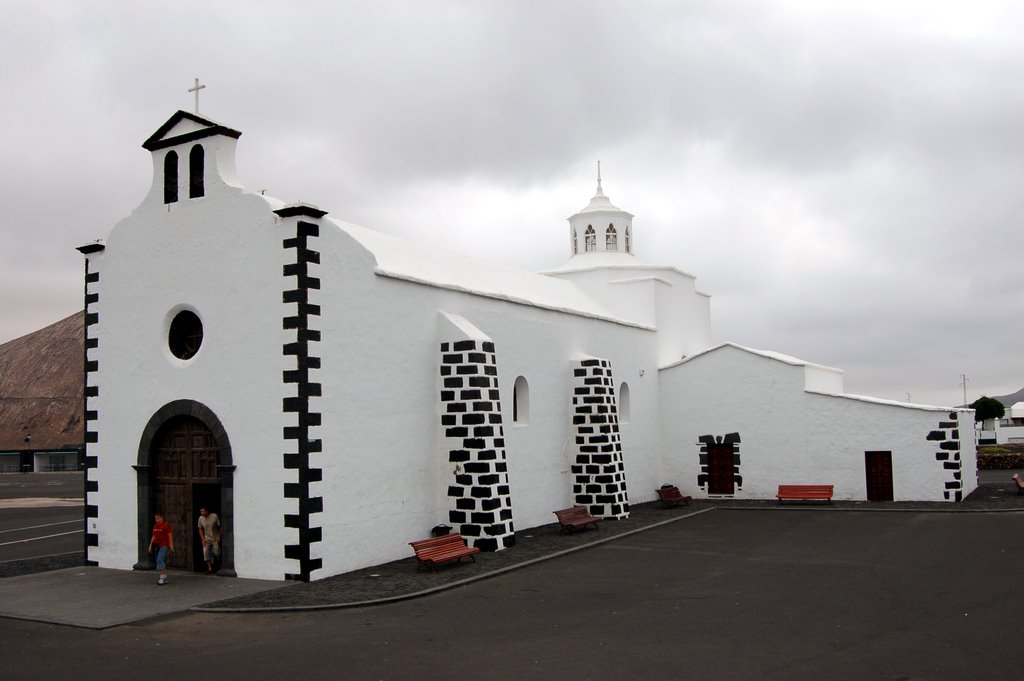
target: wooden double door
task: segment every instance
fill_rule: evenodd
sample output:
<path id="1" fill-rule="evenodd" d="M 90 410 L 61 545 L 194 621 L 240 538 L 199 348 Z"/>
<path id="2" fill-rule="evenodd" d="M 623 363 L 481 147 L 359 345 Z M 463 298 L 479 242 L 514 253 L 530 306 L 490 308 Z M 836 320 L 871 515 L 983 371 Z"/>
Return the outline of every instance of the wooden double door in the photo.
<path id="1" fill-rule="evenodd" d="M 201 507 L 220 514 L 220 481 L 218 469 L 219 450 L 212 434 L 201 421 L 189 416 L 179 416 L 168 421 L 158 433 L 153 452 L 155 495 L 155 512 L 162 513 L 171 526 L 174 538 L 175 552 L 169 555 L 168 566 L 175 569 L 205 570 L 201 544 L 196 527 Z"/>

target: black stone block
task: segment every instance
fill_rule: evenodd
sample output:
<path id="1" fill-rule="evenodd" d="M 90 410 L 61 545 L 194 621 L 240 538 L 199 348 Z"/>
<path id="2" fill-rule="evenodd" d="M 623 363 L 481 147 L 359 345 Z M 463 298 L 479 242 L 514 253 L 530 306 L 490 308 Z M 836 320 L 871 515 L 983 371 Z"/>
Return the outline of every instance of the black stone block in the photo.
<path id="1" fill-rule="evenodd" d="M 460 486 L 448 486 L 448 496 L 453 497 L 460 498 L 464 496 L 464 489 Z"/>
<path id="2" fill-rule="evenodd" d="M 452 426 L 456 425 L 457 421 L 457 417 L 454 415 L 450 415 L 446 414 L 441 416 L 441 426 Z"/>
<path id="3" fill-rule="evenodd" d="M 470 352 L 467 356 L 467 362 L 472 363 L 479 364 L 483 364 L 487 363 L 487 358 L 485 354 L 480 352 Z"/>
<path id="4" fill-rule="evenodd" d="M 481 499 L 490 498 L 493 496 L 489 487 L 473 486 L 470 491 L 471 496 L 476 499 Z"/>
<path id="5" fill-rule="evenodd" d="M 483 414 L 473 413 L 468 413 L 463 416 L 462 423 L 465 425 L 475 425 L 482 424 L 487 420 Z"/>
<path id="6" fill-rule="evenodd" d="M 947 450 L 953 450 L 958 451 L 960 448 L 958 442 L 950 442 L 946 441 L 948 442 L 943 442 L 939 444 L 940 449 Z"/>
<path id="7" fill-rule="evenodd" d="M 944 461 L 949 459 L 949 453 L 947 452 L 938 452 L 935 454 L 936 460 L 940 461 Z"/>
<path id="8" fill-rule="evenodd" d="M 470 449 L 482 449 L 486 446 L 486 442 L 484 439 L 474 438 L 468 438 L 463 440 L 463 447 Z"/>
<path id="9" fill-rule="evenodd" d="M 483 376 L 472 376 L 468 378 L 468 383 L 470 386 L 477 387 L 488 388 L 492 387 L 491 380 L 489 377 Z"/>
<path id="10" fill-rule="evenodd" d="M 498 458 L 497 452 L 494 450 L 482 450 L 477 453 L 477 459 L 481 461 L 492 461 Z"/>
<path id="11" fill-rule="evenodd" d="M 483 511 L 494 511 L 500 509 L 501 505 L 501 499 L 495 498 L 490 498 L 486 499 L 481 499 L 480 506 Z"/>
<path id="12" fill-rule="evenodd" d="M 484 474 L 491 473 L 491 464 L 486 462 L 470 462 L 465 464 L 464 469 L 467 473 L 473 473 Z"/>
<path id="13" fill-rule="evenodd" d="M 467 376 L 480 374 L 479 367 L 475 365 L 460 365 L 456 367 L 456 373 L 459 375 L 463 375 Z"/>
<path id="14" fill-rule="evenodd" d="M 926 440 L 931 441 L 943 441 L 946 439 L 946 435 L 945 431 L 938 430 L 934 430 L 927 435 Z"/>
<path id="15" fill-rule="evenodd" d="M 472 498 L 461 498 L 456 501 L 456 509 L 460 510 L 464 510 L 473 511 L 476 509 L 476 500 Z"/>
<path id="16" fill-rule="evenodd" d="M 490 474 L 486 475 L 481 475 L 478 480 L 479 485 L 493 486 L 496 485 L 500 482 L 500 477 L 496 474 Z"/>
<path id="17" fill-rule="evenodd" d="M 463 340 L 461 341 L 454 342 L 453 346 L 453 350 L 460 352 L 475 350 L 477 346 L 476 341 L 472 340 Z"/>
<path id="18" fill-rule="evenodd" d="M 446 437 L 457 438 L 463 438 L 468 436 L 468 428 L 464 427 L 453 427 L 451 428 L 447 428 L 445 432 Z"/>
<path id="19" fill-rule="evenodd" d="M 498 548 L 498 542 L 496 539 L 487 537 L 487 538 L 482 537 L 474 541 L 474 546 L 479 548 L 483 552 L 495 552 Z"/>
<path id="20" fill-rule="evenodd" d="M 470 452 L 465 450 L 451 450 L 449 453 L 449 461 L 453 463 L 459 463 L 466 462 L 470 460 Z"/>
<path id="21" fill-rule="evenodd" d="M 461 391 L 459 396 L 461 401 L 466 401 L 477 400 L 481 398 L 481 391 L 478 389 L 467 389 Z"/>
<path id="22" fill-rule="evenodd" d="M 460 474 L 455 476 L 455 482 L 460 485 L 468 486 L 473 484 L 473 476 L 465 474 Z"/>
<path id="23" fill-rule="evenodd" d="M 448 522 L 459 524 L 466 522 L 467 514 L 463 511 L 450 510 L 448 513 Z"/>
<path id="24" fill-rule="evenodd" d="M 450 377 L 444 379 L 443 383 L 445 388 L 461 388 L 463 385 L 463 379 L 459 377 Z"/>
<path id="25" fill-rule="evenodd" d="M 479 537 L 481 534 L 481 529 L 479 525 L 469 524 L 463 524 L 460 528 L 460 532 L 463 536 L 474 537 Z M 478 541 L 474 544 L 478 545 Z"/>
<path id="26" fill-rule="evenodd" d="M 446 411 L 449 413 L 459 413 L 466 412 L 467 408 L 466 404 L 459 402 L 454 402 L 446 405 Z"/>
<path id="27" fill-rule="evenodd" d="M 490 512 L 475 512 L 471 514 L 470 519 L 471 523 L 475 524 L 486 525 L 493 524 L 495 521 L 494 513 Z"/>

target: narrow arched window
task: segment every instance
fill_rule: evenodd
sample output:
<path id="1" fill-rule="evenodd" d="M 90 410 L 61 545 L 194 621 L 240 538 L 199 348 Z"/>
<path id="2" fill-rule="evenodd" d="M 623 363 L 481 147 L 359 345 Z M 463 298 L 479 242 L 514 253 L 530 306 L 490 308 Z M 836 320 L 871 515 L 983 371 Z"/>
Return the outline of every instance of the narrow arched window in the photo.
<path id="1" fill-rule="evenodd" d="M 585 234 L 585 252 L 591 252 L 596 250 L 596 233 L 594 229 L 591 225 L 588 225 Z"/>
<path id="2" fill-rule="evenodd" d="M 609 225 L 606 231 L 606 250 L 611 251 L 617 250 L 617 232 L 612 224 Z"/>
<path id="3" fill-rule="evenodd" d="M 618 398 L 618 407 L 619 423 L 630 423 L 630 418 L 631 407 L 630 402 L 630 393 L 628 383 L 627 385 L 624 381 L 620 386 Z"/>
<path id="4" fill-rule="evenodd" d="M 524 376 L 518 376 L 515 381 L 513 391 L 513 423 L 523 425 L 529 423 L 529 386 Z"/>
<path id="5" fill-rule="evenodd" d="M 204 166 L 205 154 L 203 146 L 197 144 L 190 149 L 189 158 L 189 198 L 196 198 L 204 196 L 205 191 L 204 178 Z"/>
<path id="6" fill-rule="evenodd" d="M 572 251 L 573 255 L 578 254 L 578 236 L 575 230 L 573 230 L 572 239 Z"/>
<path id="7" fill-rule="evenodd" d="M 164 203 L 167 204 L 173 203 L 178 201 L 178 154 L 173 150 L 168 152 L 164 159 Z"/>
<path id="8" fill-rule="evenodd" d="M 627 224 L 625 234 L 625 249 L 627 253 L 632 253 L 631 232 L 631 226 Z"/>

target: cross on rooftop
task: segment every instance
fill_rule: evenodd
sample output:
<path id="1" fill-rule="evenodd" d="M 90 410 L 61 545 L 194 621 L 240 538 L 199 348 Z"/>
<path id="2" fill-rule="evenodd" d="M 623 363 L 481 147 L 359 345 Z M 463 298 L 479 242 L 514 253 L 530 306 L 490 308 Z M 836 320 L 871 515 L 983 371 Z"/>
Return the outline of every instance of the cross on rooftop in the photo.
<path id="1" fill-rule="evenodd" d="M 201 85 L 199 79 L 195 77 L 194 87 L 188 89 L 188 92 L 195 92 L 195 113 L 199 115 L 199 91 L 206 88 L 206 85 Z"/>

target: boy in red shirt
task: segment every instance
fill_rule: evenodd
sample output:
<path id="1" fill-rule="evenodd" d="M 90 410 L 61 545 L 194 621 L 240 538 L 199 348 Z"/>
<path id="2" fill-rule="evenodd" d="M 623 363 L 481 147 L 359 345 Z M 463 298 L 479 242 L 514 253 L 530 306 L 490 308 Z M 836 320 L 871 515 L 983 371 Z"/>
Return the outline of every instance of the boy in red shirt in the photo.
<path id="1" fill-rule="evenodd" d="M 161 572 L 158 581 L 158 585 L 163 585 L 167 583 L 166 561 L 168 553 L 174 551 L 173 542 L 173 536 L 171 526 L 165 522 L 164 516 L 160 513 L 156 513 L 152 534 L 148 549 L 151 554 L 156 546 L 156 551 L 154 555 L 156 563 L 156 568 Z"/>

